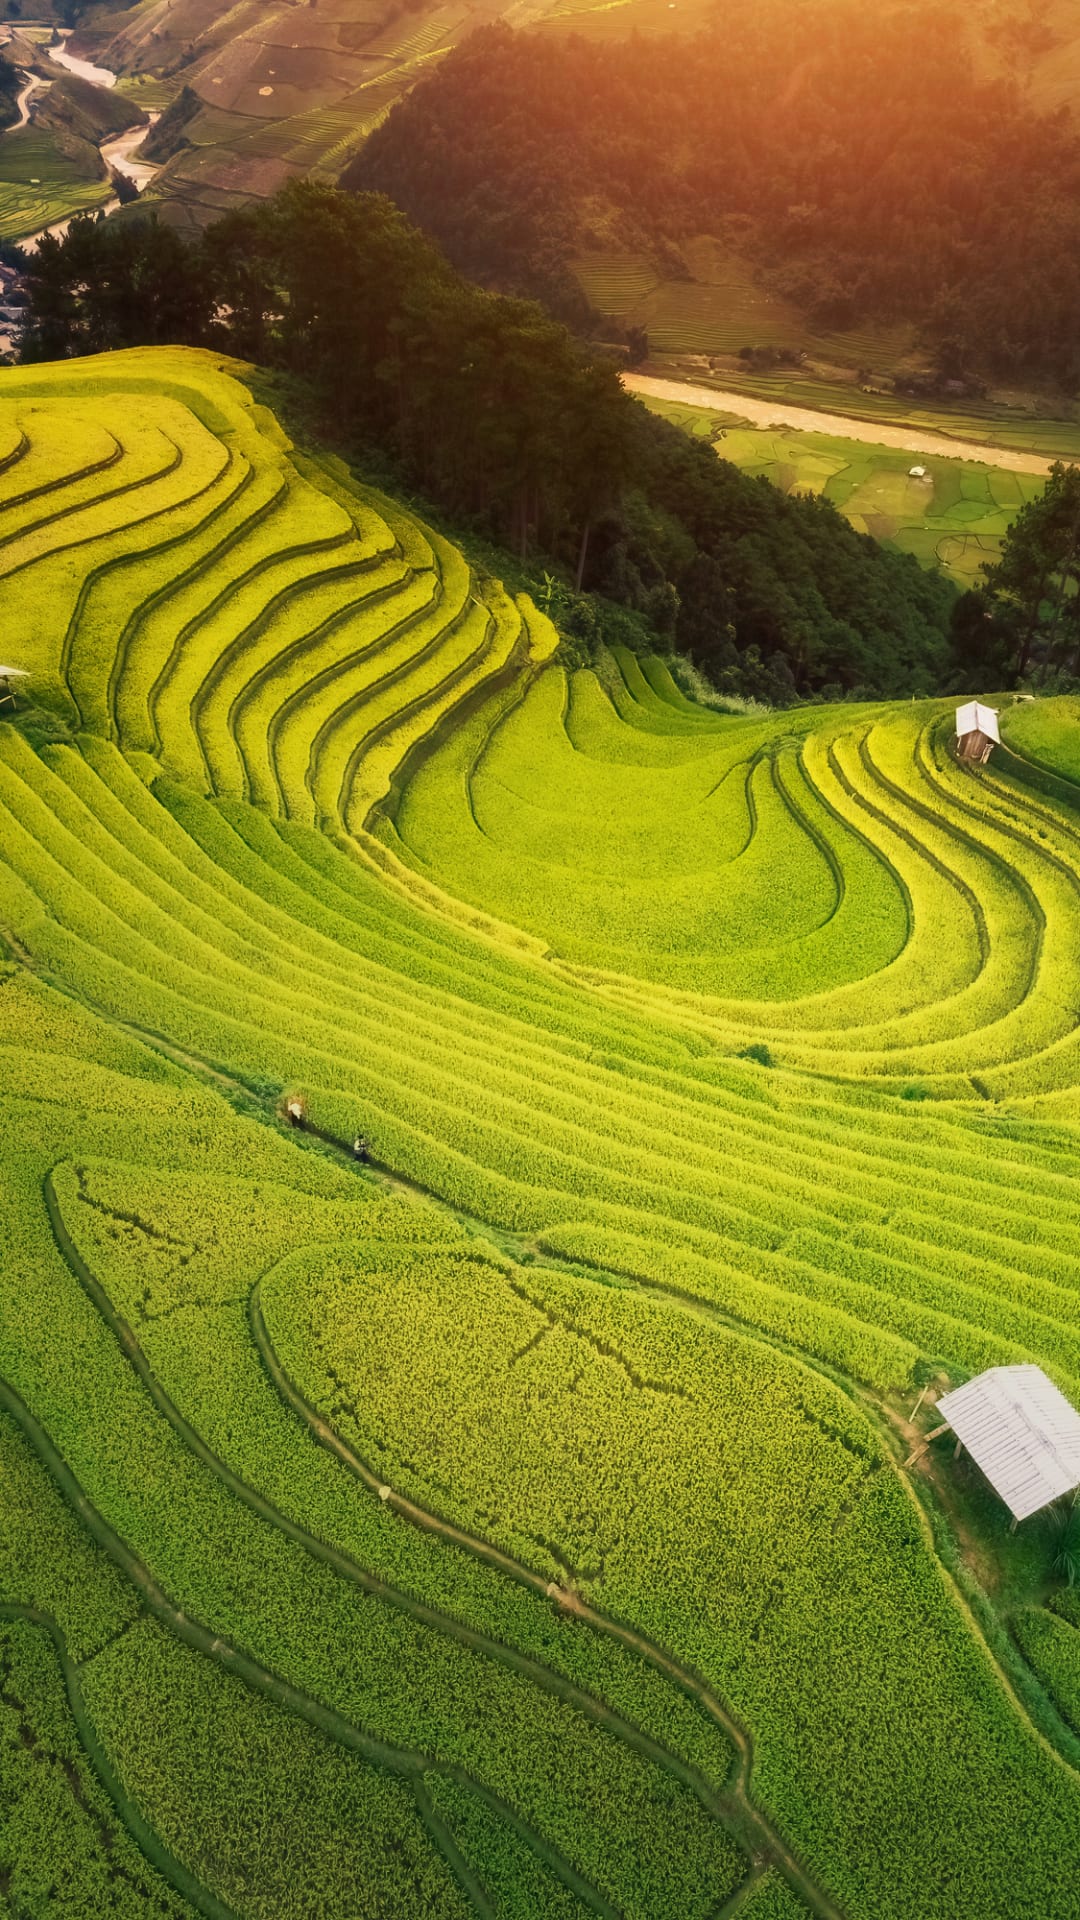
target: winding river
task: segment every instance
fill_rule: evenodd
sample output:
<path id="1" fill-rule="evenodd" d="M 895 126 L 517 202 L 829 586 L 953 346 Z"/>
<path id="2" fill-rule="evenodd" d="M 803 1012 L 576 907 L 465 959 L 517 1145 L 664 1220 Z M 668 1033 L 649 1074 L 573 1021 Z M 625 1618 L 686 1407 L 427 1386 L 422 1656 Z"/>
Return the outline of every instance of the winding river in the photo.
<path id="1" fill-rule="evenodd" d="M 48 55 L 51 60 L 82 79 L 102 88 L 115 87 L 117 76 L 110 70 L 79 59 L 67 52 L 67 42 L 71 35 L 72 29 L 57 29 L 61 44 L 53 44 L 48 49 Z"/>
<path id="2" fill-rule="evenodd" d="M 133 158 L 159 116 L 152 113 L 147 122 L 99 144 L 99 152 L 110 174 L 122 171 L 141 191 L 159 170 L 156 165 Z M 117 83 L 116 73 L 70 54 L 66 48 L 72 29 L 58 29 L 59 43 L 47 47 L 48 58 L 58 66 L 98 87 L 110 89 Z M 46 77 L 23 72 L 25 83 L 17 98 L 19 118 L 6 132 L 14 132 L 28 123 L 32 95 L 52 85 Z M 19 245 L 27 252 L 34 252 L 47 233 L 62 239 L 77 213 L 19 239 Z M 89 211 L 111 213 L 123 203 L 114 196 Z M 15 27 L 10 24 L 0 31 L 0 40 L 10 40 Z"/>

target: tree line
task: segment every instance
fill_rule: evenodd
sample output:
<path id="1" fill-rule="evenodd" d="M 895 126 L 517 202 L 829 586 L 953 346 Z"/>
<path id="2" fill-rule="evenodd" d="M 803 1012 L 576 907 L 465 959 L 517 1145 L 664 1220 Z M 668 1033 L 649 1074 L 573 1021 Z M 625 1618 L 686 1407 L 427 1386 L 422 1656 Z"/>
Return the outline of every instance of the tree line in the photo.
<path id="1" fill-rule="evenodd" d="M 922 6 L 891 11 L 850 0 L 797 8 L 787 0 L 728 0 L 715 27 L 701 34 L 595 42 L 493 25 L 474 33 L 433 70 L 374 132 L 344 176 L 342 184 L 387 192 L 475 281 L 539 298 L 571 324 L 582 325 L 586 305 L 568 264 L 575 253 L 597 243 L 649 250 L 662 272 L 685 273 L 677 243 L 710 232 L 750 258 L 761 280 L 830 330 L 864 322 L 912 322 L 935 355 L 943 378 L 1004 377 L 1074 386 L 1080 374 L 1080 139 L 1069 114 L 1039 115 L 1014 85 L 982 76 L 949 10 Z"/>
<path id="2" fill-rule="evenodd" d="M 168 342 L 208 346 L 281 371 L 321 435 L 443 511 L 458 529 L 500 543 L 524 583 L 557 569 L 565 624 L 583 643 L 613 633 L 680 646 L 724 689 L 784 701 L 817 694 L 930 692 L 957 672 L 951 622 L 957 594 L 946 580 L 857 532 L 824 500 L 790 498 L 723 461 L 627 396 L 611 362 L 596 358 L 534 303 L 490 294 L 468 283 L 387 198 L 294 181 L 272 201 L 231 212 L 193 239 L 157 222 L 138 206 L 110 220 L 79 219 L 62 240 L 46 239 L 24 263 L 29 302 L 21 355 L 26 361 Z"/>
<path id="3" fill-rule="evenodd" d="M 1080 467 L 1055 462 L 1043 493 L 1022 506 L 1009 530 L 999 560 L 985 570 L 984 584 L 961 599 L 954 612 L 954 633 L 959 665 L 969 661 L 995 673 L 1001 685 L 1032 684 L 1047 691 L 1080 689 Z"/>

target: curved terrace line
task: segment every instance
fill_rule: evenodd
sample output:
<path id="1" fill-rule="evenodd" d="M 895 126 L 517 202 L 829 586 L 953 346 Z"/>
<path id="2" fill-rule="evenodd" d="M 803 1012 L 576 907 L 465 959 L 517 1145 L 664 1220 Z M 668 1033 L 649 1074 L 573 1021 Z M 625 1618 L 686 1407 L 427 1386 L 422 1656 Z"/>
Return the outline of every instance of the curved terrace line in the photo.
<path id="1" fill-rule="evenodd" d="M 411 1783 L 429 1773 L 445 1775 L 471 1791 L 525 1840 L 537 1855 L 603 1920 L 624 1919 L 549 1843 L 530 1829 L 517 1813 L 463 1767 L 371 1736 L 337 1711 L 281 1677 L 178 1606 L 92 1502 L 42 1426 L 10 1382 L 0 1376 L 0 1407 L 10 1415 L 38 1460 L 92 1538 L 137 1591 L 144 1608 L 187 1645 L 216 1661 L 282 1709 L 297 1715 L 321 1733 L 371 1764 Z"/>

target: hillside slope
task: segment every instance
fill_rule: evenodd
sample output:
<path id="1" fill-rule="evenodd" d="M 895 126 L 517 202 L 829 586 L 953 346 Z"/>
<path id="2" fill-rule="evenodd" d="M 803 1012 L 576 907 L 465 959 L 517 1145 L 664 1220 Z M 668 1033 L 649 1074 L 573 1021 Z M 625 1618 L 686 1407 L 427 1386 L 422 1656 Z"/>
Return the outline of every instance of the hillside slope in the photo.
<path id="1" fill-rule="evenodd" d="M 6 1895 L 46 1913 L 614 1919 L 1075 1920 L 1080 1614 L 1049 1582 L 1038 1522 L 1013 1539 L 971 1473 L 936 1450 L 908 1470 L 916 1395 L 1002 1360 L 1035 1359 L 1080 1400 L 1080 1208 L 1074 1191 L 1080 826 L 1053 722 L 979 777 L 955 767 L 941 702 L 732 718 L 688 703 L 662 664 L 625 655 L 565 680 L 550 628 L 404 509 L 295 448 L 215 356 L 144 351 L 10 375 L 0 442 L 0 565 L 9 635 L 39 704 L 0 726 L 0 1032 L 5 1116 L 0 1197 L 0 1740 Z"/>
<path id="2" fill-rule="evenodd" d="M 343 185 L 388 193 L 464 272 L 490 286 L 538 297 L 569 318 L 581 318 L 582 290 L 601 313 L 623 317 L 637 350 L 643 334 L 662 352 L 778 352 L 789 366 L 804 352 L 827 372 L 858 371 L 861 386 L 889 372 L 926 379 L 929 356 L 943 396 L 969 394 L 986 382 L 1072 397 L 1080 377 L 1072 318 L 1079 298 L 1073 265 L 1080 151 L 1075 119 L 1049 111 L 979 59 L 944 8 L 868 12 L 848 0 L 813 0 L 804 7 L 736 0 L 697 39 L 603 44 L 492 25 L 463 42 L 397 106 L 344 171 Z"/>

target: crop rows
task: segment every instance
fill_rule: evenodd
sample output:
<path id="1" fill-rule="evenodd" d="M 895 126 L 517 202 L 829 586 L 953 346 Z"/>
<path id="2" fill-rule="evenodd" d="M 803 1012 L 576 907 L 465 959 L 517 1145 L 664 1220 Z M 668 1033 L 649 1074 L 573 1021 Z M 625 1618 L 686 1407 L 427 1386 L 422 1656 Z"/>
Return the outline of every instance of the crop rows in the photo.
<path id="1" fill-rule="evenodd" d="M 55 1755 L 77 1754 L 89 1784 L 60 1817 L 55 1765 L 31 1788 L 5 1759 L 31 1829 L 65 1834 L 79 1888 L 101 1884 L 100 1806 L 158 1912 L 337 1914 L 405 1915 L 714 1916 L 731 1900 L 753 1920 L 906 1920 L 963 1902 L 964 1920 L 1073 1920 L 1077 1787 L 1004 1689 L 872 1410 L 1003 1361 L 1036 1360 L 1080 1400 L 1080 1206 L 1073 1173 L 1080 825 L 1058 790 L 955 765 L 942 703 L 737 717 L 693 707 L 662 663 L 621 654 L 567 677 L 543 617 L 472 571 L 452 544 L 333 466 L 302 458 L 210 356 L 140 353 L 24 374 L 0 476 L 0 575 L 30 611 L 35 688 L 72 727 L 0 727 L 0 1098 L 6 1121 L 0 1212 L 0 1656 L 30 1673 Z M 1015 1644 L 1067 1723 L 1074 1623 L 1042 1610 L 1015 1618 Z M 395 1192 L 376 1193 L 336 1152 L 361 1131 Z M 292 1094 L 327 1150 L 272 1123 Z"/>

